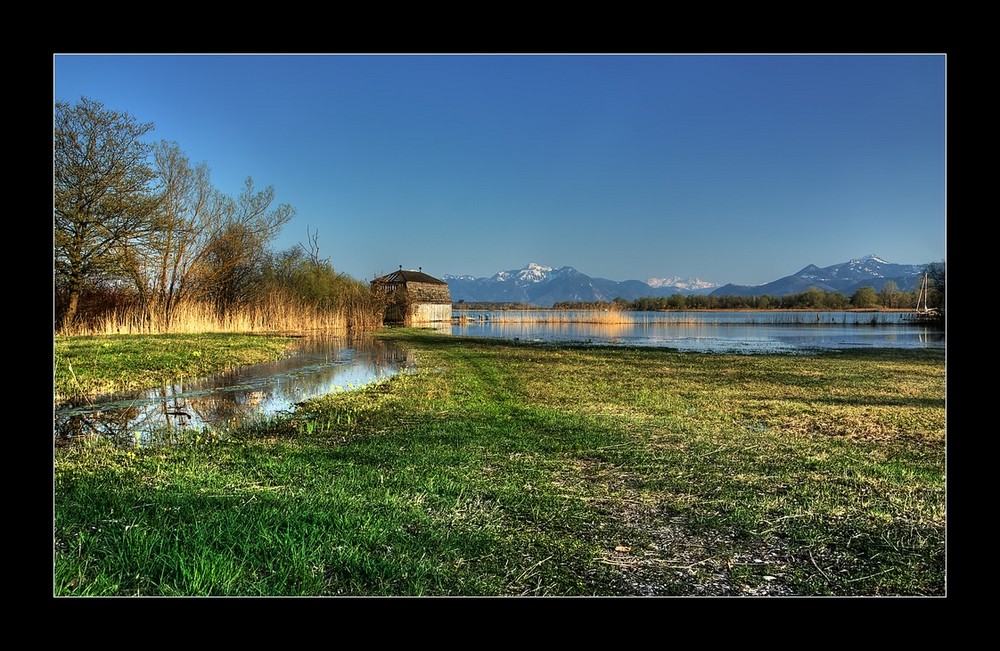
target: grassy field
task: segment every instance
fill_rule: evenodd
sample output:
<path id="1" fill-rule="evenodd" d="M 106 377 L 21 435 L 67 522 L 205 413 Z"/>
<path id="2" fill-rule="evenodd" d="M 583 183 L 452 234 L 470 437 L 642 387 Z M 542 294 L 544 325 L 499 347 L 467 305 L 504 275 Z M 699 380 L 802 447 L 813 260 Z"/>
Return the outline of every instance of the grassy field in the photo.
<path id="1" fill-rule="evenodd" d="M 54 399 L 57 403 L 65 400 L 85 398 L 159 386 L 179 378 L 200 377 L 242 366 L 278 359 L 283 355 L 292 339 L 287 337 L 223 334 L 164 334 L 134 336 L 126 335 L 56 336 L 54 343 Z"/>
<path id="2" fill-rule="evenodd" d="M 54 451 L 54 595 L 65 595 L 604 595 L 723 596 L 946 595 L 945 358 L 941 350 L 838 351 L 813 355 L 717 355 L 666 350 L 517 344 L 399 329 L 378 332 L 413 350 L 419 369 L 359 390 L 311 400 L 294 414 L 257 423 L 223 438 L 158 448 L 117 448 L 98 440 Z"/>

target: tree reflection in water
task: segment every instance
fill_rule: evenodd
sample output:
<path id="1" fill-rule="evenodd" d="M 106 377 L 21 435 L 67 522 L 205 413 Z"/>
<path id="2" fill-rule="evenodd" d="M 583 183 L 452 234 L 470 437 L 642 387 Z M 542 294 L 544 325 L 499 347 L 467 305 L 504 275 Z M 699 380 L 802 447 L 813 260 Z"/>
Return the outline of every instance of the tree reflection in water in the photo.
<path id="1" fill-rule="evenodd" d="M 368 338 L 351 340 L 341 337 L 308 337 L 300 340 L 294 350 L 282 360 L 239 369 L 218 375 L 128 395 L 99 400 L 92 403 L 59 405 L 54 414 L 55 445 L 67 445 L 99 437 L 124 446 L 163 444 L 186 441 L 196 437 L 217 437 L 247 422 L 292 410 L 297 403 L 328 393 L 358 388 L 395 374 L 412 365 L 408 353 L 391 342 L 379 341 Z"/>

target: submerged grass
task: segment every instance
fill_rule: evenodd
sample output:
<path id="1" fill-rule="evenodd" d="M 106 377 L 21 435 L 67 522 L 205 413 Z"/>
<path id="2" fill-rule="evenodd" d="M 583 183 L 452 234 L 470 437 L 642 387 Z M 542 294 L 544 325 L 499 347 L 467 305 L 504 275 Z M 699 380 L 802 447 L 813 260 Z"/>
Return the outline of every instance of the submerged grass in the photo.
<path id="1" fill-rule="evenodd" d="M 65 595 L 945 595 L 945 372 L 943 351 L 871 350 L 798 355 L 717 355 L 646 349 L 532 345 L 448 336 L 401 328 L 380 333 L 413 350 L 419 369 L 358 390 L 312 399 L 291 415 L 245 428 L 220 442 L 124 450 L 96 440 L 55 453 L 55 593 Z"/>
<path id="2" fill-rule="evenodd" d="M 57 403 L 65 400 L 85 398 L 159 386 L 182 378 L 199 377 L 241 366 L 279 359 L 288 347 L 292 338 L 258 335 L 206 334 L 162 334 L 158 335 L 124 335 L 56 336 L 54 340 L 54 399 Z"/>

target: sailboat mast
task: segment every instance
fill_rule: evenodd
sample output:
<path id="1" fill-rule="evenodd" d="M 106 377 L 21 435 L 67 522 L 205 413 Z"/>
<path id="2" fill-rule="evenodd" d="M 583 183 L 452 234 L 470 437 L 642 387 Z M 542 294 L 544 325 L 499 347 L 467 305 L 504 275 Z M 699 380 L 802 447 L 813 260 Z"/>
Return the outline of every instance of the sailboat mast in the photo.
<path id="1" fill-rule="evenodd" d="M 916 309 L 916 313 L 919 315 L 929 316 L 935 314 L 936 310 L 929 307 L 929 275 L 925 272 L 918 295 Z"/>
<path id="2" fill-rule="evenodd" d="M 921 309 L 921 301 L 923 301 L 926 307 L 926 292 L 927 276 L 926 271 L 922 280 L 918 294 L 917 302 L 916 306 L 916 310 L 918 314 L 923 312 L 924 310 Z"/>

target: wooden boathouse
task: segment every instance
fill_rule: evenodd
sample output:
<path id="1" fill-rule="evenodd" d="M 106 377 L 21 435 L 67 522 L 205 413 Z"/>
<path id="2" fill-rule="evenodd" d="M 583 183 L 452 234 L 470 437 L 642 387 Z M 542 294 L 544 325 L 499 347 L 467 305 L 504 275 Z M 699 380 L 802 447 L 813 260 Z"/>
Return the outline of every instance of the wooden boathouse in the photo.
<path id="1" fill-rule="evenodd" d="M 415 325 L 439 323 L 450 323 L 452 318 L 452 301 L 447 283 L 422 272 L 422 267 L 417 270 L 403 270 L 401 265 L 399 270 L 375 279 L 370 283 L 373 292 L 384 297 L 386 304 L 384 323 L 410 326 Z"/>

